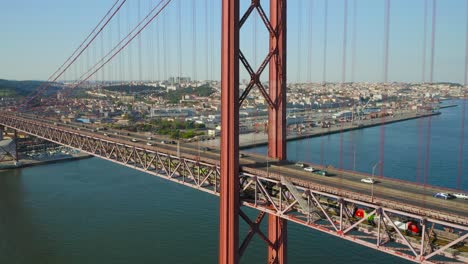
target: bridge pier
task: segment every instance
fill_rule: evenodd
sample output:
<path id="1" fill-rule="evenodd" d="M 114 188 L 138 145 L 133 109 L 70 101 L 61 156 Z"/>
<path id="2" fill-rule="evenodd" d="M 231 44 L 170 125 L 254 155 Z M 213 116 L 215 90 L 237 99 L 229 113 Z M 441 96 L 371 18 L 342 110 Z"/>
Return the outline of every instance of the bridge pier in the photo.
<path id="1" fill-rule="evenodd" d="M 14 131 L 14 139 L 13 139 L 15 147 L 15 152 L 14 156 L 15 162 L 19 162 L 18 145 L 18 134 L 16 128 Z"/>
<path id="2" fill-rule="evenodd" d="M 0 141 L 4 139 L 4 130 L 5 130 L 4 126 L 0 126 Z"/>

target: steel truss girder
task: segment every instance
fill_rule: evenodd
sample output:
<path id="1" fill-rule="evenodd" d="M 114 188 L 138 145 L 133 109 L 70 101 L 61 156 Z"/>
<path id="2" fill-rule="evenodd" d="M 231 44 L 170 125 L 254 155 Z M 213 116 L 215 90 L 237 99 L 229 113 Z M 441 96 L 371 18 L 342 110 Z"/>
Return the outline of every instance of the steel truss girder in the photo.
<path id="1" fill-rule="evenodd" d="M 240 189 L 241 204 L 255 209 L 349 241 L 418 263 L 436 263 L 431 260 L 436 256 L 442 256 L 463 262 L 468 262 L 467 256 L 448 249 L 468 239 L 468 226 L 429 217 L 423 214 L 407 212 L 386 206 L 369 203 L 358 199 L 359 194 L 355 199 L 351 194 L 343 191 L 339 192 L 328 189 L 315 189 L 296 181 L 290 180 L 299 193 L 308 200 L 308 205 L 316 210 L 303 210 L 299 205 L 299 201 L 281 184 L 281 179 L 273 174 L 262 176 L 251 173 L 249 168 L 241 166 Z M 0 124 L 13 129 L 62 145 L 73 148 L 106 160 L 144 172 L 215 195 L 219 195 L 219 187 L 220 177 L 219 164 L 213 161 L 207 161 L 191 156 L 178 156 L 170 150 L 155 150 L 119 142 L 115 139 L 104 138 L 81 131 L 77 131 L 3 114 L 0 114 Z M 427 227 L 431 225 L 449 227 L 459 232 L 459 236 L 443 246 L 432 245 Z M 422 233 L 418 241 L 398 231 L 392 219 L 409 217 L 421 223 Z M 367 208 L 369 212 L 368 216 L 376 214 L 378 228 L 365 223 L 367 219 L 355 219 L 350 211 L 352 207 Z M 387 244 L 389 239 L 401 246 L 397 248 Z M 253 221 L 248 222 L 252 228 Z"/>

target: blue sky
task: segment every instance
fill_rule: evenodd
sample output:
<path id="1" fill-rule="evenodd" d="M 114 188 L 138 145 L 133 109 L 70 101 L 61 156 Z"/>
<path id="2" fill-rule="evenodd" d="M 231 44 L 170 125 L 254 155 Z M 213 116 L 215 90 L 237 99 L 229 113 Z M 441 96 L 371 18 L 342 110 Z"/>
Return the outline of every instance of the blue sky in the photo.
<path id="1" fill-rule="evenodd" d="M 129 47 L 101 72 L 93 79 L 161 79 L 180 74 L 201 79 L 219 79 L 220 66 L 220 0 L 173 0 L 163 14 L 137 39 Z M 115 0 L 85 0 L 75 1 L 53 0 L 18 0 L 12 1 L 0 0 L 0 31 L 2 35 L 0 42 L 0 78 L 24 80 L 29 79 L 45 80 L 60 66 L 99 21 Z M 346 58 L 346 81 L 383 81 L 384 27 L 384 0 L 348 0 L 348 22 Z M 288 5 L 288 81 L 323 81 L 324 19 L 324 0 L 289 0 Z M 390 81 L 422 81 L 424 0 L 391 0 L 388 77 Z M 467 0 L 437 0 L 436 39 L 434 81 L 445 81 L 462 82 L 464 75 L 465 45 L 467 10 Z M 118 32 L 122 37 L 158 0 L 127 0 L 119 15 L 114 18 L 110 25 L 76 64 L 64 75 L 63 79 L 76 79 L 118 41 Z M 344 0 L 328 0 L 328 37 L 326 71 L 326 81 L 342 81 Z M 241 30 L 241 48 L 256 69 L 266 54 L 268 36 L 259 17 L 251 17 Z M 432 0 L 428 0 L 429 5 L 426 79 L 429 75 Z M 353 31 L 354 19 L 356 19 L 356 49 L 353 48 Z M 250 1 L 241 0 L 243 11 Z M 192 16 L 194 3 L 197 16 L 195 21 Z M 196 31 L 196 46 L 192 34 L 194 26 Z M 182 38 L 177 38 L 180 21 Z M 246 74 L 243 70 L 240 77 L 245 80 Z M 179 42 L 183 49 L 179 54 Z M 353 63 L 353 51 L 356 59 Z"/>

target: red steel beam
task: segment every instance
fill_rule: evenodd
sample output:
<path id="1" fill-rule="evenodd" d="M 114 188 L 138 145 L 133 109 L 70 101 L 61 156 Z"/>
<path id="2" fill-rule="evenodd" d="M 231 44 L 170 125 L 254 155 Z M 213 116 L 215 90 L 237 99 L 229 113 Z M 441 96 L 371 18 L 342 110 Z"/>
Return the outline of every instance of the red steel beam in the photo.
<path id="1" fill-rule="evenodd" d="M 268 156 L 282 160 L 286 160 L 286 31 L 286 0 L 270 0 L 270 22 L 277 35 L 270 33 L 270 51 L 277 49 L 276 53 L 272 58 L 269 65 L 269 93 L 270 97 L 274 103 L 274 107 L 269 107 L 268 152 Z M 268 237 L 273 243 L 274 247 L 268 246 L 268 263 L 274 263 L 283 264 L 287 263 L 287 221 L 277 216 L 269 214 L 268 219 Z"/>
<path id="2" fill-rule="evenodd" d="M 270 35 L 270 50 L 278 50 L 272 58 L 269 65 L 269 91 L 270 97 L 275 104 L 275 107 L 269 107 L 268 152 L 269 156 L 282 160 L 286 159 L 286 0 L 270 0 L 270 22 L 272 26 L 276 31 L 276 36 L 271 34 Z"/>
<path id="3" fill-rule="evenodd" d="M 221 56 L 221 153 L 220 206 L 220 223 L 219 246 L 219 263 L 228 264 L 238 263 L 239 259 L 239 178 L 239 27 L 239 0 L 222 0 L 222 33 Z"/>

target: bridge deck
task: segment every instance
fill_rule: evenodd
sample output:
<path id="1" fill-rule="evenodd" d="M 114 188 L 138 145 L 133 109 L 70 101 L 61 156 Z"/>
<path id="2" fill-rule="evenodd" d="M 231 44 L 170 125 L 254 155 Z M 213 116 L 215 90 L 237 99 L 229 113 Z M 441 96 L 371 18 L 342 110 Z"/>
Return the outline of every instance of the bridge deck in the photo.
<path id="1" fill-rule="evenodd" d="M 423 186 L 410 182 L 388 178 L 377 178 L 378 182 L 374 186 L 374 196 L 372 201 L 370 184 L 363 183 L 359 180 L 369 175 L 350 171 L 343 171 L 333 168 L 324 168 L 317 165 L 309 164 L 315 168 L 324 169 L 332 175 L 327 177 L 308 172 L 289 162 L 280 162 L 273 160 L 269 160 L 264 156 L 250 153 L 241 159 L 241 171 L 264 177 L 279 179 L 283 176 L 289 178 L 297 185 L 309 188 L 333 193 L 333 194 L 388 207 L 394 209 L 415 213 L 464 225 L 468 225 L 468 201 L 459 199 L 445 200 L 434 198 L 433 194 L 444 189 L 432 186 Z M 84 136 L 96 138 L 112 143 L 123 144 L 153 151 L 162 152 L 171 155 L 177 155 L 177 146 L 169 144 L 158 144 L 151 146 L 141 143 L 141 135 L 135 134 L 108 137 L 99 132 L 86 130 L 82 128 L 78 131 L 79 124 L 58 124 L 48 120 L 38 121 L 29 116 L 15 116 L 14 118 L 35 126 L 45 126 L 57 130 L 66 131 Z M 206 149 L 201 152 L 195 144 L 185 144 L 180 147 L 181 157 L 199 160 L 219 167 L 219 149 Z M 136 137 L 140 142 L 131 142 L 130 139 Z M 2 115 L 2 117 L 13 117 L 10 115 Z M 0 120 L 4 126 L 9 124 Z"/>
<path id="2" fill-rule="evenodd" d="M 468 249 L 464 244 L 468 238 L 468 201 L 458 200 L 440 200 L 432 197 L 433 193 L 443 188 L 419 185 L 414 183 L 387 178 L 379 178 L 379 183 L 374 185 L 374 198 L 370 194 L 372 185 L 362 183 L 360 179 L 369 175 L 350 171 L 341 171 L 334 168 L 324 168 L 313 165 L 330 173 L 330 177 L 314 174 L 285 161 L 269 160 L 263 155 L 245 154 L 240 160 L 240 194 L 242 204 L 260 211 L 262 215 L 268 213 L 337 237 L 416 262 L 435 263 L 427 260 L 437 254 L 464 263 L 468 262 Z M 158 144 L 146 145 L 144 136 L 138 133 L 105 135 L 96 129 L 76 124 L 60 124 L 51 120 L 40 120 L 34 117 L 0 112 L 0 125 L 63 145 L 71 147 L 107 160 L 219 196 L 220 186 L 219 149 L 201 149 L 192 144 L 177 146 L 169 144 Z M 412 234 L 407 233 L 408 223 L 416 225 L 419 231 Z M 389 241 L 397 242 L 397 247 Z M 405 229 L 404 235 L 399 229 Z"/>

